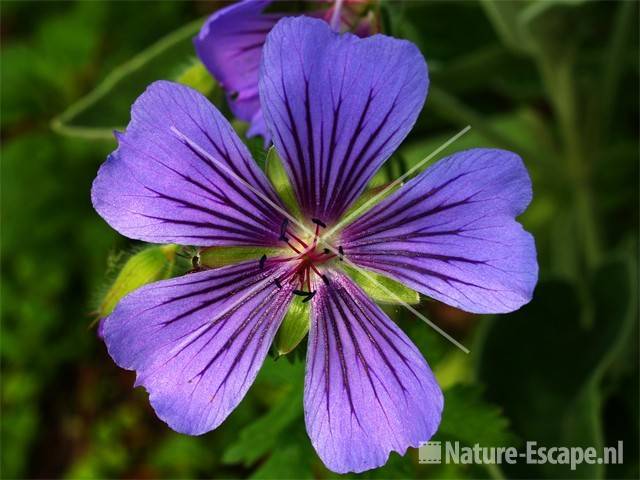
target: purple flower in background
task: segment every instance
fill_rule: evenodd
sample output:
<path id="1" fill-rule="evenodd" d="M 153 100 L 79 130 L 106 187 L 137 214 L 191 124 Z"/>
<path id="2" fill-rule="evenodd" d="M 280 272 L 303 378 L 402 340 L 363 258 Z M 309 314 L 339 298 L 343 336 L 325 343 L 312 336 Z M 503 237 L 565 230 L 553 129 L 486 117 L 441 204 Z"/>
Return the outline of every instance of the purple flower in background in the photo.
<path id="1" fill-rule="evenodd" d="M 245 0 L 219 10 L 209 17 L 194 41 L 195 49 L 201 61 L 226 91 L 228 103 L 235 117 L 250 123 L 250 127 L 247 133 L 249 137 L 260 135 L 265 138 L 265 144 L 270 143 L 270 136 L 261 111 L 258 89 L 259 70 L 262 51 L 267 35 L 276 23 L 286 15 L 282 13 L 262 13 L 273 2 L 260 0 Z M 376 30 L 372 15 L 366 15 L 369 2 L 360 0 L 339 0 L 335 2 L 314 2 L 319 6 L 323 3 L 327 3 L 328 9 L 309 12 L 310 15 L 325 19 L 337 31 L 349 30 L 361 36 L 367 36 Z"/>
<path id="2" fill-rule="evenodd" d="M 332 31 L 326 22 L 302 17 L 282 19 L 267 37 L 258 83 L 265 123 L 282 158 L 297 197 L 305 230 L 287 221 L 283 202 L 226 120 L 202 95 L 187 87 L 168 82 L 156 82 L 135 102 L 126 132 L 118 136 L 119 146 L 100 169 L 92 190 L 93 206 L 113 228 L 133 239 L 201 246 L 262 246 L 282 253 L 150 284 L 125 297 L 103 324 L 108 352 L 120 367 L 137 371 L 136 385 L 145 386 L 157 415 L 178 432 L 196 435 L 215 429 L 239 403 L 253 382 L 291 301 L 309 302 L 311 311 L 304 396 L 305 422 L 313 445 L 326 466 L 336 472 L 358 472 L 384 465 L 391 451 L 403 453 L 433 436 L 440 422 L 443 395 L 427 363 L 409 339 L 342 269 L 340 259 L 318 242 L 318 235 L 335 225 L 411 129 L 423 105 L 428 87 L 427 64 L 412 43 L 379 35 L 364 39 Z M 491 149 L 473 149 L 447 157 L 422 173 L 328 240 L 346 260 L 393 278 L 429 296 L 470 312 L 511 312 L 530 300 L 538 276 L 534 240 L 515 220 L 531 200 L 531 182 L 520 158 L 511 152 Z"/>

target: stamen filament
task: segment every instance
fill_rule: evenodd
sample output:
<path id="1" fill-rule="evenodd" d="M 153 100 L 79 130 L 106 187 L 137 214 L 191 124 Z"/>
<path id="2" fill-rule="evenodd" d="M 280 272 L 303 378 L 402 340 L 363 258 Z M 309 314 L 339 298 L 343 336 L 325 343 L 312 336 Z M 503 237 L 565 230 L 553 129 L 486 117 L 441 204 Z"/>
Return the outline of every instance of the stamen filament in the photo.
<path id="1" fill-rule="evenodd" d="M 313 265 L 311 263 L 309 266 L 317 275 L 322 276 L 324 275 Z"/>
<path id="2" fill-rule="evenodd" d="M 284 241 L 287 245 L 296 255 L 284 258 L 275 258 L 267 260 L 266 254 L 260 260 L 260 269 L 264 267 L 267 261 L 272 262 L 295 262 L 288 271 L 273 280 L 280 289 L 286 280 L 295 288 L 291 293 L 304 297 L 303 302 L 308 302 L 314 297 L 315 293 L 312 289 L 312 271 L 328 284 L 328 278 L 313 264 L 327 261 L 337 256 L 326 247 L 321 251 L 316 250 L 320 237 L 320 230 L 327 227 L 322 221 L 314 218 L 312 222 L 316 225 L 312 242 L 308 244 L 288 228 L 289 223 L 287 219 L 283 220 L 280 229 L 280 240 Z M 340 258 L 343 253 L 340 248 Z M 296 246 L 292 241 L 301 246 Z"/>
<path id="3" fill-rule="evenodd" d="M 320 226 L 321 225 L 317 224 L 316 225 L 313 242 L 312 244 L 312 248 L 316 249 L 314 248 L 316 247 L 319 233 Z"/>
<path id="4" fill-rule="evenodd" d="M 306 243 L 297 236 L 292 232 L 289 230 L 287 230 L 286 233 L 299 243 L 300 243 L 302 247 L 307 248 L 308 248 L 308 244 Z"/>
<path id="5" fill-rule="evenodd" d="M 292 256 L 291 257 L 277 258 L 273 258 L 267 260 L 270 262 L 281 263 L 288 262 L 299 259 L 299 256 Z"/>
<path id="6" fill-rule="evenodd" d="M 287 243 L 289 247 L 297 253 L 300 254 L 302 254 L 302 252 L 295 247 L 287 240 Z"/>

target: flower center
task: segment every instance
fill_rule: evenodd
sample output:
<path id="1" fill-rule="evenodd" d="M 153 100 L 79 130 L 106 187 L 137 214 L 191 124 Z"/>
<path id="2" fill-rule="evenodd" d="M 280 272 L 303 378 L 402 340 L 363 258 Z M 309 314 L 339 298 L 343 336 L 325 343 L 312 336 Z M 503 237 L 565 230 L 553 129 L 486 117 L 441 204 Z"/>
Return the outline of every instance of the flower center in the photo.
<path id="1" fill-rule="evenodd" d="M 287 219 L 282 222 L 279 240 L 286 244 L 290 256 L 271 259 L 268 262 L 283 262 L 290 268 L 273 280 L 280 289 L 284 283 L 288 282 L 294 286 L 293 293 L 303 297 L 303 303 L 308 302 L 314 296 L 316 292 L 314 287 L 318 278 L 327 283 L 327 277 L 317 267 L 337 257 L 341 260 L 342 247 L 338 247 L 340 255 L 333 254 L 329 249 L 318 246 L 321 229 L 327 227 L 321 220 L 313 218 L 312 222 L 316 227 L 312 238 L 303 239 L 292 230 Z M 260 260 L 260 267 L 263 268 L 268 259 L 264 254 Z"/>

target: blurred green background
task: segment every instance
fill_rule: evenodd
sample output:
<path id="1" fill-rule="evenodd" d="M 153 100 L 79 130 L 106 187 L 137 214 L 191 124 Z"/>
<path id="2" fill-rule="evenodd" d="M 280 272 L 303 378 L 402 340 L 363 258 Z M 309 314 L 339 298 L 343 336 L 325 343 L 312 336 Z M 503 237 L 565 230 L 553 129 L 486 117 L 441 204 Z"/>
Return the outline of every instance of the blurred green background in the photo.
<path id="1" fill-rule="evenodd" d="M 467 124 L 473 129 L 438 157 L 471 146 L 500 146 L 520 153 L 530 170 L 534 186 L 534 202 L 521 220 L 536 237 L 541 273 L 534 300 L 515 314 L 477 317 L 424 299 L 419 308 L 472 350 L 467 356 L 403 310 L 387 309 L 421 349 L 445 389 L 445 413 L 436 440 L 457 440 L 467 445 L 521 445 L 528 439 L 543 445 L 600 446 L 625 441 L 623 465 L 579 465 L 575 471 L 561 465 L 468 466 L 419 464 L 416 450 L 402 458 L 393 453 L 386 467 L 358 476 L 369 478 L 638 478 L 638 147 L 638 2 L 490 1 L 382 2 L 384 32 L 417 42 L 428 60 L 431 78 L 429 97 L 416 127 L 384 172 L 390 179 L 424 157 Z M 119 259 L 136 245 L 113 232 L 92 209 L 88 192 L 98 167 L 115 145 L 110 130 L 127 124 L 129 105 L 151 80 L 166 78 L 207 85 L 195 60 L 190 40 L 205 15 L 224 5 L 214 2 L 1 2 L 2 320 L 1 474 L 3 478 L 333 478 L 317 458 L 306 436 L 302 416 L 303 365 L 298 354 L 289 359 L 269 360 L 243 403 L 218 430 L 201 437 L 177 435 L 154 416 L 142 389 L 132 390 L 134 374 L 116 368 L 90 324 Z M 250 145 L 260 159 L 259 142 Z"/>

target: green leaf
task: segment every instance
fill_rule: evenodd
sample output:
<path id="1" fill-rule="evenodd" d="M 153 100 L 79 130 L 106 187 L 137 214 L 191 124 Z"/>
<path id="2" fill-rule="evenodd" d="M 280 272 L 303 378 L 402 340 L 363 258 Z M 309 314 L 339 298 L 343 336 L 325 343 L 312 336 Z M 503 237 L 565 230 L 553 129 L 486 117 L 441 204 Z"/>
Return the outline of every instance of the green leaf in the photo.
<path id="1" fill-rule="evenodd" d="M 594 310 L 593 320 L 590 325 L 582 318 L 589 310 L 579 302 L 578 292 L 572 284 L 562 280 L 548 280 L 538 284 L 533 301 L 517 312 L 499 317 L 487 330 L 478 365 L 479 378 L 487 385 L 487 397 L 503 406 L 512 423 L 515 433 L 522 438 L 535 441 L 544 446 L 568 445 L 602 447 L 602 386 L 604 374 L 630 338 L 637 310 L 637 281 L 635 263 L 632 259 L 611 259 L 599 269 L 589 283 Z M 603 466 L 582 464 L 573 472 L 568 466 L 547 464 L 535 466 L 504 466 L 510 476 L 531 476 L 600 478 L 603 474 Z"/>
<path id="2" fill-rule="evenodd" d="M 150 465 L 167 475 L 173 478 L 188 478 L 193 476 L 193 471 L 195 466 L 202 469 L 212 470 L 215 466 L 215 457 L 211 455 L 211 449 L 210 445 L 204 442 L 198 437 L 170 433 L 169 435 L 163 436 L 154 451 L 149 455 Z"/>
<path id="3" fill-rule="evenodd" d="M 203 74 L 194 70 L 192 37 L 198 32 L 204 20 L 198 19 L 174 31 L 114 70 L 91 92 L 77 101 L 52 120 L 51 128 L 59 134 L 86 139 L 113 139 L 113 130 L 123 128 L 128 121 L 131 105 L 150 83 L 156 80 L 165 79 L 175 80 L 181 78 L 188 82 L 193 82 Z M 205 89 L 202 93 L 211 94 L 214 82 L 205 82 L 200 78 L 197 84 Z"/>
<path id="4" fill-rule="evenodd" d="M 282 253 L 282 249 L 249 246 L 245 247 L 238 247 L 216 246 L 205 248 L 199 252 L 200 264 L 210 268 L 217 268 L 249 260 L 253 260 L 258 261 L 263 255 L 272 256 Z"/>
<path id="5" fill-rule="evenodd" d="M 152 246 L 139 251 L 127 260 L 101 302 L 98 311 L 99 318 L 104 318 L 111 313 L 121 298 L 138 288 L 149 283 L 168 278 L 173 270 L 178 245 Z"/>
<path id="6" fill-rule="evenodd" d="M 504 417 L 499 407 L 486 401 L 483 397 L 481 388 L 476 385 L 468 385 L 458 384 L 444 392 L 445 398 L 443 416 L 438 432 L 438 436 L 442 436 L 460 441 L 469 445 L 479 444 L 483 446 L 509 446 L 517 443 L 517 438 L 510 432 L 508 419 Z"/>
<path id="7" fill-rule="evenodd" d="M 310 313 L 309 302 L 303 303 L 301 297 L 294 297 L 293 301 L 290 305 L 289 309 L 279 329 L 274 342 L 274 347 L 279 355 L 284 355 L 292 351 L 306 335 L 309 329 L 310 323 Z"/>
<path id="8" fill-rule="evenodd" d="M 288 208 L 291 213 L 297 218 L 301 218 L 301 215 L 296 196 L 280 157 L 276 149 L 272 146 L 269 150 L 265 162 L 265 169 L 267 176 L 273 185 L 283 202 Z"/>
<path id="9" fill-rule="evenodd" d="M 301 421 L 303 414 L 302 404 L 303 400 L 303 373 L 299 371 L 291 380 L 287 390 L 277 403 L 263 416 L 255 420 L 241 431 L 237 439 L 228 446 L 223 455 L 222 459 L 224 463 L 241 463 L 246 466 L 251 466 L 259 459 L 277 446 L 280 433 L 295 421 Z"/>
<path id="10" fill-rule="evenodd" d="M 298 429 L 293 433 L 295 438 L 274 450 L 269 457 L 250 477 L 252 479 L 266 479 L 283 480 L 287 479 L 296 480 L 317 479 L 311 467 L 311 461 L 314 457 L 309 445 L 308 437 Z"/>
<path id="11" fill-rule="evenodd" d="M 365 273 L 343 263 L 342 267 L 347 274 L 376 302 L 393 304 L 397 304 L 401 301 L 408 304 L 417 304 L 421 301 L 418 292 L 417 292 L 396 281 L 382 275 L 367 270 Z"/>
<path id="12" fill-rule="evenodd" d="M 456 349 L 451 351 L 446 355 L 436 364 L 431 363 L 434 374 L 441 388 L 445 390 L 459 383 L 464 383 L 472 381 L 473 377 L 473 370 L 472 357 L 459 349 Z"/>

